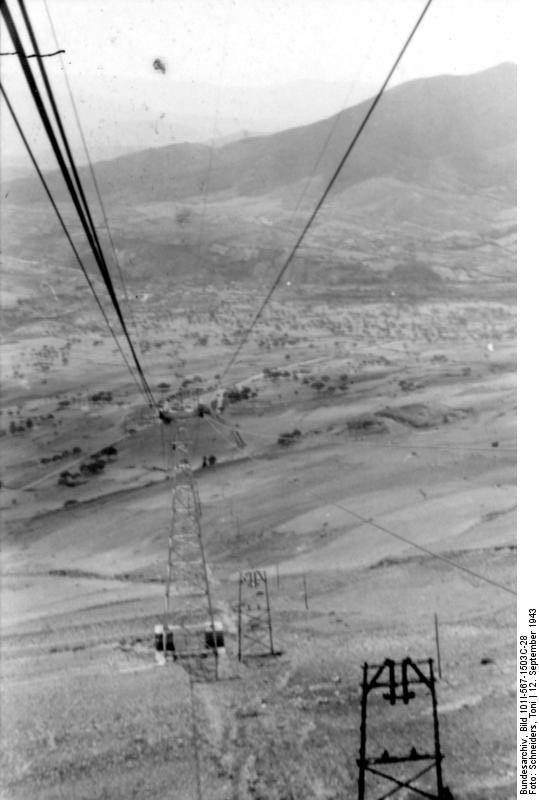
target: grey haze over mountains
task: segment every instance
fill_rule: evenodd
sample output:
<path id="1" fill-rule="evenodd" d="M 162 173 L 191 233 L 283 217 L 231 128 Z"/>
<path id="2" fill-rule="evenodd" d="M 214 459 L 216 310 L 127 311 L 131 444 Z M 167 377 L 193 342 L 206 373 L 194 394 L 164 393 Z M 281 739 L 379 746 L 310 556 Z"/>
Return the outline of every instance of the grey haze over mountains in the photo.
<path id="1" fill-rule="evenodd" d="M 472 188 L 481 188 L 493 181 L 514 190 L 514 148 L 516 140 L 516 66 L 505 64 L 471 76 L 444 76 L 420 79 L 403 84 L 387 92 L 367 127 L 359 145 L 354 150 L 340 182 L 340 189 L 374 177 L 386 176 L 426 182 L 448 181 L 453 185 L 465 184 Z M 341 115 L 271 135 L 248 137 L 214 150 L 206 192 L 234 191 L 240 194 L 263 194 L 308 177 L 312 174 L 328 177 L 367 110 L 370 100 L 342 111 Z M 97 165 L 99 181 L 105 193 L 120 196 L 125 194 L 143 201 L 180 199 L 199 194 L 206 179 L 210 144 L 183 142 L 132 154 Z M 31 182 L 12 185 L 15 198 L 21 190 L 28 199 L 32 196 Z"/>
<path id="2" fill-rule="evenodd" d="M 214 142 L 218 144 L 256 133 L 269 133 L 312 122 L 340 111 L 343 107 L 363 100 L 375 90 L 373 86 L 360 80 L 355 83 L 305 80 L 264 87 L 225 86 L 176 80 L 157 74 L 150 78 L 110 76 L 71 79 L 73 92 L 91 155 L 94 160 L 110 159 L 131 152 L 182 142 Z M 52 168 L 54 160 L 43 136 L 37 133 L 40 128 L 26 88 L 22 88 L 11 98 L 31 137 L 33 146 L 44 168 Z M 15 172 L 32 167 L 12 125 L 6 125 L 3 134 L 2 163 L 6 177 L 15 176 Z M 53 86 L 66 123 L 73 131 L 71 138 L 77 162 L 85 164 L 85 155 L 75 126 L 69 98 L 63 81 L 57 81 Z"/>
<path id="3" fill-rule="evenodd" d="M 313 278 L 329 258 L 351 274 L 392 270 L 399 266 L 399 256 L 389 257 L 396 248 L 415 248 L 420 263 L 442 243 L 456 255 L 451 269 L 463 271 L 457 252 L 465 249 L 468 262 L 480 267 L 484 247 L 493 247 L 498 255 L 514 245 L 516 169 L 516 66 L 508 63 L 472 75 L 423 78 L 399 85 L 386 92 L 346 165 L 303 249 L 305 264 L 310 263 Z M 147 150 L 96 164 L 96 172 L 112 221 L 114 237 L 124 263 L 137 264 L 140 274 L 148 260 L 168 274 L 204 269 L 214 273 L 261 277 L 282 257 L 342 155 L 369 106 L 367 100 L 334 116 L 270 135 L 249 137 L 215 148 L 199 143 L 183 143 Z M 43 191 L 34 178 L 9 183 L 10 206 L 43 203 Z M 58 172 L 48 176 L 55 196 L 66 196 Z M 429 259 L 436 275 L 447 275 L 447 258 Z M 13 209 L 11 231 L 17 231 L 17 212 Z M 386 236 L 384 251 L 375 245 L 380 236 Z M 85 183 L 89 185 L 88 170 L 81 170 Z M 23 250 L 30 245 L 15 235 Z"/>

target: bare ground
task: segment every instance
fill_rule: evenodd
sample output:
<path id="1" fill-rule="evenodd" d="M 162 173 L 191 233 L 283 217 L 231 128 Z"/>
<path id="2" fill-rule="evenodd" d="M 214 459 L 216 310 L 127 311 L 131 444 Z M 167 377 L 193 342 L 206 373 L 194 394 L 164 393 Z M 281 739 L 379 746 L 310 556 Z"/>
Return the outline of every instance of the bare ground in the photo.
<path id="1" fill-rule="evenodd" d="M 487 349 L 491 329 L 465 342 L 422 342 L 406 349 L 393 320 L 386 345 L 358 351 L 350 341 L 298 345 L 271 354 L 268 361 L 290 372 L 289 376 L 256 378 L 257 398 L 230 406 L 226 424 L 240 429 L 247 446 L 238 451 L 226 430 L 193 421 L 190 433 L 204 511 L 204 530 L 218 604 L 228 613 L 227 660 L 220 682 L 191 684 L 179 664 L 154 665 L 152 627 L 161 620 L 166 543 L 170 518 L 170 486 L 158 430 L 138 423 L 132 434 L 124 426 L 134 424 L 132 397 L 114 394 L 125 404 L 90 409 L 68 406 L 55 410 L 57 429 L 44 419 L 29 432 L 8 436 L 2 553 L 2 679 L 3 795 L 6 799 L 196 797 L 212 800 L 340 799 L 356 795 L 361 664 L 390 657 L 436 657 L 432 615 L 439 615 L 442 669 L 438 690 L 445 781 L 460 800 L 501 800 L 514 796 L 514 626 L 515 548 L 514 348 L 510 336 Z M 275 639 L 283 655 L 238 665 L 234 612 L 238 569 L 254 566 L 268 570 Z M 376 703 L 368 729 L 373 755 L 387 747 L 406 752 L 415 741 L 424 742 L 430 723 L 428 703 L 420 696 L 404 710 Z M 74 488 L 56 486 L 59 463 L 40 464 L 39 437 L 46 434 L 51 448 L 61 452 L 77 431 L 84 453 L 73 464 L 114 439 L 119 449 L 101 474 Z M 10 403 L 26 409 L 58 399 L 21 396 L 14 383 Z M 254 351 L 238 369 L 238 378 L 257 374 L 261 357 Z M 194 370 L 210 382 L 210 359 L 204 354 Z M 216 468 L 200 470 L 202 454 L 218 455 Z M 280 434 L 300 430 L 290 444 L 277 444 Z M 365 419 L 384 423 L 364 426 Z"/>

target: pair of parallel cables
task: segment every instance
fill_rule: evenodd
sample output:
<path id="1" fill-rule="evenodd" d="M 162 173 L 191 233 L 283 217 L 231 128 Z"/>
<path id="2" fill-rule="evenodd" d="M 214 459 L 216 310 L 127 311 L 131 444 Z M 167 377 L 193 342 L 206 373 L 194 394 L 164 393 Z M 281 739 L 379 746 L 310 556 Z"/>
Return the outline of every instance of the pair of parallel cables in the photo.
<path id="1" fill-rule="evenodd" d="M 156 408 L 156 402 L 136 351 L 123 314 L 103 251 L 89 205 L 81 181 L 43 59 L 53 54 L 41 55 L 37 39 L 24 0 L 17 0 L 23 22 L 34 52 L 27 55 L 19 30 L 6 0 L 2 0 L 0 8 L 3 19 L 12 42 L 28 87 L 60 170 L 111 302 L 118 319 L 134 363 L 134 369 L 123 350 L 93 283 L 76 247 L 62 215 L 34 155 L 4 86 L 0 82 L 0 90 L 15 125 L 77 261 L 129 371 L 150 408 Z M 28 59 L 36 57 L 39 72 L 52 115 L 46 107 L 46 103 Z M 85 149 L 103 213 L 104 209 L 84 139 Z M 104 214 L 107 229 L 110 237 L 110 229 Z M 80 121 L 76 118 L 82 134 Z"/>

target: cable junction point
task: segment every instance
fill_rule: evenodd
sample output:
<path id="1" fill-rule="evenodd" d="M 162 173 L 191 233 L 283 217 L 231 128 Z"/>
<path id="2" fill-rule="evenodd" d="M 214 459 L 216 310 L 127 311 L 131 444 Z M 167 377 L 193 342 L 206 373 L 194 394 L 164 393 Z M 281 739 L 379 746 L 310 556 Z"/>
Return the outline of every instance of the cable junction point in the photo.
<path id="1" fill-rule="evenodd" d="M 32 53 L 28 54 L 22 53 L 18 51 L 4 52 L 0 52 L 0 56 L 21 56 L 27 59 L 34 58 L 47 58 L 66 53 L 66 49 L 58 49 L 57 51 L 49 53 Z"/>

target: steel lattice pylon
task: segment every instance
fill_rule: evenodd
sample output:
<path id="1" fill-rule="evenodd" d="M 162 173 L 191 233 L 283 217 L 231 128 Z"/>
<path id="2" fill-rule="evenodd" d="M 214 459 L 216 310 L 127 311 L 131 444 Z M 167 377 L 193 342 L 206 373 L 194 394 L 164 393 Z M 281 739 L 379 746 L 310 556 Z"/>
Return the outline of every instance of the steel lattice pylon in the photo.
<path id="1" fill-rule="evenodd" d="M 238 586 L 238 660 L 241 661 L 250 656 L 270 656 L 280 655 L 280 651 L 276 651 L 274 647 L 270 603 L 268 589 L 267 575 L 265 570 L 247 570 L 239 573 Z"/>
<path id="2" fill-rule="evenodd" d="M 164 650 L 166 655 L 169 641 L 174 637 L 173 650 L 185 663 L 190 672 L 213 672 L 213 677 L 218 678 L 218 634 L 211 594 L 210 574 L 205 555 L 201 523 L 201 507 L 197 485 L 190 462 L 185 430 L 179 427 L 172 443 L 172 517 L 169 535 L 165 597 Z M 204 657 L 209 655 L 208 642 L 213 656 L 213 670 L 204 669 Z"/>

